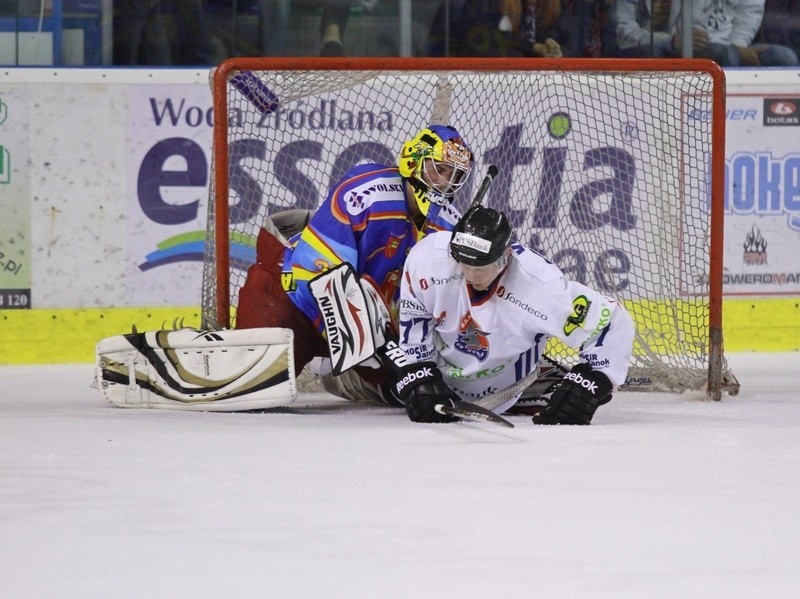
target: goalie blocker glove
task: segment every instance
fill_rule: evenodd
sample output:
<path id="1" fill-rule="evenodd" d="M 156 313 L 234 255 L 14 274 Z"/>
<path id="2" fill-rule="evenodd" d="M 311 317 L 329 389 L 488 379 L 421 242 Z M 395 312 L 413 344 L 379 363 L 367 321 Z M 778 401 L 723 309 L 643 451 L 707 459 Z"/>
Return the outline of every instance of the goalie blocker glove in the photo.
<path id="1" fill-rule="evenodd" d="M 592 368 L 589 364 L 582 363 L 576 365 L 571 371 L 564 376 L 560 384 L 553 392 L 547 405 L 540 413 L 533 417 L 534 424 L 568 424 L 589 425 L 597 408 L 611 400 L 613 385 L 605 374 Z"/>
<path id="2" fill-rule="evenodd" d="M 399 401 L 403 404 L 410 419 L 415 422 L 434 423 L 441 423 L 452 422 L 458 419 L 453 416 L 436 411 L 435 406 L 439 404 L 454 407 L 460 403 L 460 399 L 444 382 L 436 363 L 432 361 L 409 363 L 402 349 L 400 349 L 394 341 L 390 341 L 379 350 L 384 360 L 394 372 L 396 379 L 393 390 Z"/>

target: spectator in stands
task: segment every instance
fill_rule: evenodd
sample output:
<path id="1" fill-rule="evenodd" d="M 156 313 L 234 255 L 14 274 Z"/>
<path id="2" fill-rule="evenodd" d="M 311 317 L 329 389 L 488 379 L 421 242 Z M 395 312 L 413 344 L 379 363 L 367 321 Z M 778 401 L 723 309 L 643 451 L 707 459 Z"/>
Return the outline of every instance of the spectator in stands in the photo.
<path id="1" fill-rule="evenodd" d="M 763 43 L 780 44 L 792 48 L 794 52 L 800 56 L 800 0 L 765 0 L 765 12 L 760 31 L 756 38 L 756 42 Z"/>
<path id="2" fill-rule="evenodd" d="M 343 0 L 326 0 L 322 2 L 323 8 L 321 23 L 321 56 L 340 56 L 344 55 L 343 39 L 351 8 L 355 4 L 359 4 L 366 10 L 370 11 L 377 5 L 378 0 Z"/>
<path id="3" fill-rule="evenodd" d="M 141 1 L 137 0 L 115 0 L 113 4 L 113 61 L 115 65 L 167 65 L 171 63 L 171 53 L 162 8 L 162 0 Z"/>
<path id="4" fill-rule="evenodd" d="M 206 22 L 203 0 L 151 0 L 145 1 L 115 0 L 113 9 L 114 65 L 212 65 L 211 41 Z"/>
<path id="5" fill-rule="evenodd" d="M 520 56 L 561 57 L 563 53 L 559 41 L 558 19 L 561 12 L 560 0 L 456 0 L 447 7 L 443 4 L 433 17 L 428 53 L 432 56 Z M 450 26 L 445 25 L 449 12 Z"/>
<path id="6" fill-rule="evenodd" d="M 560 31 L 563 52 L 564 56 L 597 58 L 612 55 L 615 44 L 615 37 L 613 27 L 614 6 L 618 0 L 561 0 L 562 11 L 558 26 Z"/>
<path id="7" fill-rule="evenodd" d="M 172 39 L 172 65 L 207 65 L 216 64 L 217 60 L 212 57 L 212 44 L 205 11 L 204 0 L 165 0 L 172 17 L 171 39 Z"/>
<path id="8" fill-rule="evenodd" d="M 676 22 L 680 6 L 680 1 L 674 3 L 670 0 L 618 0 L 615 13 L 616 31 L 616 47 L 612 54 L 619 57 L 643 57 L 664 58 L 679 56 L 680 38 L 674 40 L 671 32 L 676 31 Z"/>
<path id="9" fill-rule="evenodd" d="M 712 59 L 723 67 L 756 66 L 797 66 L 800 62 L 797 55 L 790 47 L 774 44 L 752 44 L 764 14 L 764 0 L 695 0 L 694 4 L 692 38 L 693 56 Z M 619 0 L 617 8 L 617 34 L 620 53 L 629 52 L 629 56 L 644 56 L 650 45 L 649 27 L 653 25 L 653 56 L 679 56 L 681 47 L 681 2 L 674 2 L 668 13 L 667 24 L 663 25 L 665 9 L 658 0 L 651 5 L 651 0 Z M 665 31 L 657 31 L 656 23 L 665 27 Z"/>
<path id="10" fill-rule="evenodd" d="M 797 66 L 800 62 L 796 53 L 788 47 L 774 44 L 760 44 L 752 45 L 756 34 L 760 28 L 764 13 L 765 0 L 695 0 L 693 16 L 693 38 L 694 56 L 709 58 L 717 62 L 724 67 L 751 66 Z M 680 23 L 680 16 L 676 22 Z"/>

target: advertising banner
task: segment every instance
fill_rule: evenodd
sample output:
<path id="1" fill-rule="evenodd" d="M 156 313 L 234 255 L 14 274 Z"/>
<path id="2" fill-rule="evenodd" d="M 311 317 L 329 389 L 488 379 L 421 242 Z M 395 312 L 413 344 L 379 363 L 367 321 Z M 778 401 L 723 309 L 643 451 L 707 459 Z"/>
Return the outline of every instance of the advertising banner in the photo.
<path id="1" fill-rule="evenodd" d="M 207 85 L 168 85 L 131 85 L 129 89 L 128 131 L 129 143 L 127 170 L 128 200 L 127 244 L 129 255 L 127 275 L 129 282 L 128 301 L 134 305 L 199 305 L 211 158 L 212 118 L 211 95 Z"/>
<path id="2" fill-rule="evenodd" d="M 30 207 L 31 195 L 30 189 L 29 98 L 24 88 L 1 87 L 0 92 L 0 309 L 31 309 L 31 220 Z"/>
<path id="3" fill-rule="evenodd" d="M 56 72 L 22 69 L 0 75 L 0 309 L 102 306 L 199 306 L 211 160 L 213 113 L 206 73 L 68 70 Z M 647 296 L 636 275 L 643 259 L 669 257 L 683 297 L 692 297 L 705 273 L 694 270 L 697 259 L 675 243 L 687 245 L 691 232 L 683 231 L 680 239 L 658 239 L 659 222 L 646 222 L 638 206 L 642 185 L 676 178 L 668 169 L 695 170 L 708 156 L 681 143 L 708 119 L 702 98 L 682 97 L 659 133 L 643 115 L 648 111 L 623 90 L 607 89 L 618 108 L 593 121 L 602 124 L 605 142 L 589 137 L 583 114 L 592 108 L 592 93 L 586 92 L 586 109 L 575 110 L 574 99 L 552 90 L 543 93 L 535 109 L 523 113 L 493 114 L 488 136 L 471 140 L 478 154 L 476 185 L 487 164 L 495 162 L 508 177 L 497 177 L 489 196 L 495 206 L 508 212 L 524 241 L 554 259 L 566 258 L 562 265 L 569 276 L 579 279 L 583 272 L 598 289 L 614 293 L 624 284 L 632 297 Z M 800 93 L 786 79 L 732 72 L 728 82 L 727 119 L 724 293 L 728 296 L 800 296 Z M 277 209 L 294 207 L 315 208 L 324 197 L 328 186 L 368 150 L 370 159 L 392 162 L 405 135 L 418 127 L 421 114 L 431 114 L 432 106 L 419 104 L 413 112 L 393 106 L 394 98 L 377 96 L 367 108 L 375 125 L 364 129 L 358 147 L 338 152 L 327 144 L 325 128 L 346 126 L 353 107 L 331 95 L 284 106 L 265 117 L 252 132 L 234 121 L 236 166 L 254 181 L 257 169 L 267 174 L 254 185 L 232 190 L 231 221 L 257 220 L 256 207 L 268 201 Z M 567 241 L 549 241 L 550 231 L 567 230 L 566 239 L 592 235 L 575 220 L 580 201 L 590 201 L 604 228 L 613 228 L 612 243 L 602 240 L 579 252 Z M 693 207 L 674 203 L 674 193 L 654 187 L 665 209 L 657 218 L 688 221 L 685 211 Z M 456 96 L 451 110 L 462 120 L 485 109 Z M 638 148 L 659 143 L 670 160 L 651 160 Z M 705 181 L 697 181 L 682 195 L 701 198 Z M 233 245 L 245 264 L 252 260 L 252 248 Z M 603 185 L 627 191 L 611 203 Z M 300 175 L 310 169 L 323 171 L 314 184 Z M 636 254 L 641 235 L 650 240 L 647 254 Z M 263 130 L 272 129 L 275 147 L 265 147 Z M 520 193 L 522 180 L 529 179 L 531 192 Z"/>
<path id="4" fill-rule="evenodd" d="M 755 93 L 728 93 L 727 104 L 726 206 L 724 292 L 727 296 L 771 296 L 800 295 L 800 168 L 800 94 L 773 94 L 769 88 Z"/>

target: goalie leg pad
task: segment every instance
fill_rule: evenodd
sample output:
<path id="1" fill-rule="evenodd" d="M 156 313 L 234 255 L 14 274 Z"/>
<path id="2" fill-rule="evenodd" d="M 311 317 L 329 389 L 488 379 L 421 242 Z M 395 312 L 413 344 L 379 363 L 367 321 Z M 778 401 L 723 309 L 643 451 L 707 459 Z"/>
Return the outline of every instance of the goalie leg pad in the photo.
<path id="1" fill-rule="evenodd" d="M 97 365 L 96 385 L 103 397 L 115 406 L 202 411 L 232 411 L 270 408 L 291 404 L 297 397 L 293 358 L 293 332 L 288 328 L 266 328 L 208 331 L 186 328 L 115 336 L 100 341 L 96 348 Z"/>
<path id="2" fill-rule="evenodd" d="M 331 372 L 322 378 L 323 387 L 327 392 L 352 402 L 374 402 L 387 403 L 382 390 L 379 386 L 369 382 L 364 379 L 357 373 L 355 369 L 351 369 L 338 376 L 334 376 Z"/>

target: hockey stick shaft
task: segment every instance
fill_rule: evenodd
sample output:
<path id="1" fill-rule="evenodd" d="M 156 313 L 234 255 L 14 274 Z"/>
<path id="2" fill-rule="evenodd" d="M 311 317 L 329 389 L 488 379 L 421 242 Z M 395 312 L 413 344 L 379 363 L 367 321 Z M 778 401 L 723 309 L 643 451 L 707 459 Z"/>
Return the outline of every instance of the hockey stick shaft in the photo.
<path id="1" fill-rule="evenodd" d="M 462 401 L 456 406 L 437 404 L 433 407 L 437 412 L 466 420 L 478 422 L 490 422 L 498 424 L 505 427 L 514 428 L 513 423 L 491 411 L 469 402 Z"/>
<path id="2" fill-rule="evenodd" d="M 479 407 L 489 410 L 495 409 L 520 394 L 538 378 L 538 368 L 536 368 L 526 376 L 509 387 L 479 400 Z"/>
<path id="3" fill-rule="evenodd" d="M 470 206 L 471 208 L 481 204 L 493 180 L 499 171 L 495 165 L 490 165 L 487 170 L 487 173 L 480 185 L 476 193 Z"/>

